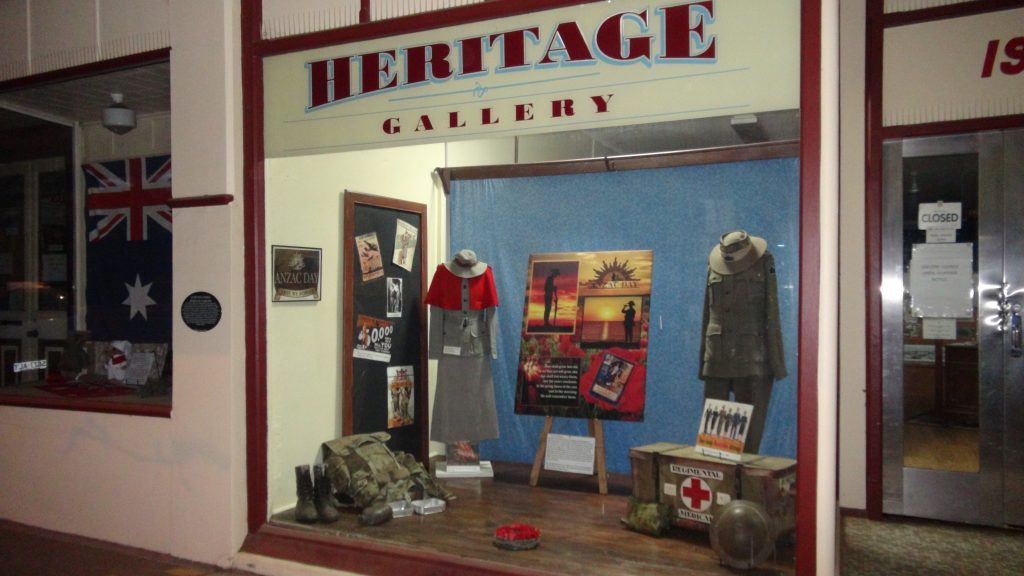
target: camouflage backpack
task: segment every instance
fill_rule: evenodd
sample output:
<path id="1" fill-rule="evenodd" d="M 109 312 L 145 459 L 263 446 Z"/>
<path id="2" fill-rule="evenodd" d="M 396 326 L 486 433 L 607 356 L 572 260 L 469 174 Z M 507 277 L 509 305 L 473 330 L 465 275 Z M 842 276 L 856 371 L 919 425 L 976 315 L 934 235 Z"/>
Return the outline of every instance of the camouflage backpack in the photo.
<path id="1" fill-rule="evenodd" d="M 394 453 L 385 445 L 390 436 L 386 431 L 378 433 L 351 435 L 323 443 L 322 448 L 323 461 L 334 493 L 342 505 L 364 508 L 373 504 L 432 497 L 451 499 L 451 494 L 437 483 L 412 455 L 401 452 Z"/>
<path id="2" fill-rule="evenodd" d="M 672 523 L 671 518 L 671 508 L 667 503 L 649 502 L 640 501 L 630 495 L 628 502 L 627 516 L 620 520 L 626 527 L 637 532 L 660 537 L 668 531 Z"/>

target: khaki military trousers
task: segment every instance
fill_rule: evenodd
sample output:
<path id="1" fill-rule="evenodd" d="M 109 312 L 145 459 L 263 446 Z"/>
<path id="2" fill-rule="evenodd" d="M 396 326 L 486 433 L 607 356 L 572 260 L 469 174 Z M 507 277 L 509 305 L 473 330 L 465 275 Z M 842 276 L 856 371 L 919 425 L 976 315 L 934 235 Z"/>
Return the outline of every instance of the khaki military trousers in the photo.
<path id="1" fill-rule="evenodd" d="M 744 452 L 754 454 L 758 453 L 765 425 L 772 390 L 773 378 L 766 376 L 750 376 L 737 378 L 705 378 L 705 399 L 713 399 L 731 401 L 753 405 L 753 410 L 747 432 Z M 730 391 L 734 397 L 730 399 Z"/>

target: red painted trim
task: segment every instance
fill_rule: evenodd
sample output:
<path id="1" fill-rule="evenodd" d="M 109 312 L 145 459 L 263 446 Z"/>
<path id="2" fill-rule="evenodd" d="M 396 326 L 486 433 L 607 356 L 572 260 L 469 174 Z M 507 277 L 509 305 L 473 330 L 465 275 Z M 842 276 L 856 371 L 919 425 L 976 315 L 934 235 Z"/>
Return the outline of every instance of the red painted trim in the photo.
<path id="1" fill-rule="evenodd" d="M 81 65 L 22 77 L 0 82 L 0 93 L 78 79 L 133 68 L 155 64 L 168 61 L 170 57 L 170 48 L 160 49 Z"/>
<path id="2" fill-rule="evenodd" d="M 262 18 L 262 1 L 245 1 L 241 6 L 243 114 L 243 170 L 245 270 L 246 407 L 248 510 L 248 527 L 250 534 L 257 531 L 267 522 L 267 467 L 266 332 L 266 286 L 265 269 L 264 192 L 263 93 L 262 58 L 256 54 L 255 48 L 259 41 Z"/>
<path id="3" fill-rule="evenodd" d="M 218 195 L 208 195 L 189 197 L 170 198 L 166 204 L 173 209 L 226 205 L 230 203 L 234 200 L 234 196 L 230 194 L 222 194 Z"/>
<path id="4" fill-rule="evenodd" d="M 360 0 L 360 8 L 358 17 L 360 24 L 365 24 L 371 22 L 371 0 Z"/>
<path id="5" fill-rule="evenodd" d="M 398 35 L 456 25 L 489 20 L 591 2 L 596 0 L 493 0 L 485 2 L 391 19 L 358 24 L 353 26 L 263 41 L 255 48 L 260 56 L 268 56 Z"/>
<path id="6" fill-rule="evenodd" d="M 820 267 L 820 213 L 821 99 L 821 24 L 822 12 L 820 0 L 805 0 L 801 5 L 800 116 L 800 286 L 798 332 L 798 413 L 796 527 L 796 574 L 811 575 L 816 573 L 817 519 L 818 413 L 818 394 L 817 365 L 819 338 L 818 332 Z"/>
<path id="7" fill-rule="evenodd" d="M 953 121 L 883 127 L 879 129 L 881 134 L 880 140 L 934 136 L 997 130 L 1003 130 L 1024 127 L 1024 114 Z"/>
<path id="8" fill-rule="evenodd" d="M 452 25 L 485 20 L 578 4 L 575 0 L 520 0 L 491 2 L 313 34 L 268 41 L 260 40 L 261 11 L 258 2 L 243 2 L 243 81 L 246 179 L 246 259 L 247 393 L 249 537 L 246 548 L 275 531 L 266 525 L 267 484 L 265 294 L 263 215 L 263 82 L 261 57 Z M 816 566 L 817 398 L 817 368 L 819 285 L 820 124 L 821 0 L 804 0 L 801 13 L 801 116 L 801 273 L 798 411 L 800 422 L 798 437 L 797 551 L 797 574 L 815 574 Z M 295 537 L 289 531 L 279 536 L 290 539 L 289 544 L 273 546 L 275 556 L 287 554 L 299 561 L 309 562 L 311 557 L 324 561 L 339 562 L 336 542 L 316 545 L 316 550 L 306 550 L 317 537 L 310 535 Z M 289 552 L 290 547 L 304 552 Z"/>
<path id="9" fill-rule="evenodd" d="M 1024 0 L 976 0 L 971 2 L 952 4 L 917 10 L 891 13 L 883 15 L 882 23 L 883 27 L 895 27 L 975 15 L 1024 7 Z"/>
<path id="10" fill-rule="evenodd" d="M 865 244 L 866 340 L 866 500 L 868 516 L 876 520 L 881 519 L 883 492 L 882 360 L 881 277 L 882 137 L 882 63 L 884 42 L 883 7 L 881 2 L 869 2 L 867 10 L 865 124 Z"/>
<path id="11" fill-rule="evenodd" d="M 102 401 L 83 399 L 48 397 L 20 396 L 11 394 L 0 396 L 0 406 L 10 406 L 99 413 L 118 414 L 136 416 L 170 418 L 172 410 L 171 404 L 164 405 L 124 402 Z"/>

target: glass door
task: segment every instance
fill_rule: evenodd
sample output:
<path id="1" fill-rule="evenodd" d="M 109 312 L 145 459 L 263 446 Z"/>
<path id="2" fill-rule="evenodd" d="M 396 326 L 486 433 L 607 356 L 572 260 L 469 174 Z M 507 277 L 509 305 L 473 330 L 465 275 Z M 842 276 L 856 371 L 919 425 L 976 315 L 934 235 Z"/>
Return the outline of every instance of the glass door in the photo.
<path id="1" fill-rule="evenodd" d="M 934 138 L 911 139 L 886 143 L 884 154 L 883 253 L 883 451 L 884 513 L 993 525 L 1022 523 L 1021 445 L 1024 440 L 1020 412 L 1024 375 L 1019 345 L 1020 321 L 1013 307 L 1024 303 L 1021 233 L 1024 229 L 1024 177 L 1022 173 L 1024 130 Z"/>

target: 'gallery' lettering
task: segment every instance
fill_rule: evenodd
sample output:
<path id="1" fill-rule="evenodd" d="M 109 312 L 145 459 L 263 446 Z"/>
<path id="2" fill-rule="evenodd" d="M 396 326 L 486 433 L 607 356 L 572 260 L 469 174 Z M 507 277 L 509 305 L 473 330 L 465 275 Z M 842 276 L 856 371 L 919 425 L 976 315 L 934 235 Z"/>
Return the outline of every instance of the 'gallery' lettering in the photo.
<path id="1" fill-rule="evenodd" d="M 577 112 L 577 102 L 573 99 L 559 99 L 550 101 L 550 118 L 566 118 L 575 116 Z M 511 122 L 525 122 L 535 119 L 536 109 L 534 103 L 518 103 L 513 105 Z M 587 110 L 597 114 L 607 113 L 614 94 L 590 96 L 589 102 L 592 106 L 588 106 Z M 463 128 L 467 126 L 467 120 L 460 111 L 451 111 L 438 116 L 442 118 L 447 117 L 446 123 L 442 120 L 440 126 L 452 129 Z M 479 126 L 494 125 L 500 124 L 502 120 L 501 114 L 493 108 L 489 107 L 479 109 Z M 435 123 L 430 114 L 421 114 L 416 119 L 416 125 L 412 132 L 429 132 L 435 130 Z M 385 134 L 392 135 L 401 133 L 402 127 L 402 117 L 388 117 L 382 124 L 382 130 Z"/>

